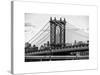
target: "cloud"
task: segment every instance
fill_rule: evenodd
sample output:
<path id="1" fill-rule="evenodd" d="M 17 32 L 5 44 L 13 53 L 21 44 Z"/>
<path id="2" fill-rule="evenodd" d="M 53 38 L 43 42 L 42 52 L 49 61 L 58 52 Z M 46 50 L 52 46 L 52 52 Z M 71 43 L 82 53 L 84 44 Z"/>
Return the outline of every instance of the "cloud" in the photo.
<path id="1" fill-rule="evenodd" d="M 25 30 L 25 32 L 30 32 L 32 30 Z"/>
<path id="2" fill-rule="evenodd" d="M 32 23 L 25 23 L 25 27 L 31 27 L 35 28 L 37 26 L 30 24 Z"/>

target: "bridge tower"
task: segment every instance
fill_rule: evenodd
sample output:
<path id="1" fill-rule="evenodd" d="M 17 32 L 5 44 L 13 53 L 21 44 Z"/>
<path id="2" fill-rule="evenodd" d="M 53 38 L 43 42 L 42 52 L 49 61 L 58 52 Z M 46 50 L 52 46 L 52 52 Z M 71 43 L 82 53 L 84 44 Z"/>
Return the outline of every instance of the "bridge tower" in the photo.
<path id="1" fill-rule="evenodd" d="M 60 20 L 55 19 L 57 18 L 52 19 L 52 17 L 50 17 L 50 44 L 52 48 L 55 48 L 55 46 L 62 47 L 65 45 L 65 41 L 66 37 L 65 39 L 66 32 L 65 34 L 66 31 L 66 27 L 65 29 L 66 23 L 66 21 L 64 17 L 63 21 L 61 17 Z"/>

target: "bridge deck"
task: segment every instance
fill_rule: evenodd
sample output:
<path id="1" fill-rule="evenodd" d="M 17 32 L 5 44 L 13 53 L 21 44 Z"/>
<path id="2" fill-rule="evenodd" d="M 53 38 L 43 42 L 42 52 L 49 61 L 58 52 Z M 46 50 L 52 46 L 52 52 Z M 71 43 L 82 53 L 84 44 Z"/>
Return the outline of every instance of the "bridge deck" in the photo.
<path id="1" fill-rule="evenodd" d="M 54 49 L 48 50 L 44 50 L 40 51 L 42 50 L 34 52 L 27 54 L 25 55 L 34 55 L 41 54 L 52 53 L 50 52 L 54 53 L 59 52 L 63 52 L 76 51 L 80 51 L 89 50 L 89 47 L 74 47 L 76 48 L 71 48 L 59 49 Z"/>
<path id="2" fill-rule="evenodd" d="M 89 56 L 87 55 L 85 56 L 25 56 L 25 61 L 41 61 L 54 60 L 74 60 L 85 59 L 89 59 Z"/>

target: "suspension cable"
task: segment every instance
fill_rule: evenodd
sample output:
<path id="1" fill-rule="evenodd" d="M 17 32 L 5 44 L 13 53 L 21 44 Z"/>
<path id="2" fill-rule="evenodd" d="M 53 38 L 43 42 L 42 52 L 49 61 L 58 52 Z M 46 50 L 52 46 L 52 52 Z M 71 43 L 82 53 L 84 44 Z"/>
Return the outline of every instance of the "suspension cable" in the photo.
<path id="1" fill-rule="evenodd" d="M 39 38 L 40 38 L 40 37 L 45 31 L 42 32 L 42 33 L 31 42 L 32 43 L 35 41 Z M 49 28 L 48 26 L 46 30 Z"/>
<path id="2" fill-rule="evenodd" d="M 29 42 L 38 35 L 41 31 L 42 30 L 46 27 L 49 22 L 47 22 L 42 29 L 38 30 L 40 31 L 36 33 L 28 42 Z"/>

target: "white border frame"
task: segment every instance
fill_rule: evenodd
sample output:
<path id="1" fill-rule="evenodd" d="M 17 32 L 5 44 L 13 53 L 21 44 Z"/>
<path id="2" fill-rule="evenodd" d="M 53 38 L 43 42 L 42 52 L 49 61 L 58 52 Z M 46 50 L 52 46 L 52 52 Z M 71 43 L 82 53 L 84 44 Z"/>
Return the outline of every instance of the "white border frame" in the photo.
<path id="1" fill-rule="evenodd" d="M 97 7 L 95 6 L 89 5 L 91 6 L 77 5 L 75 3 L 75 5 L 59 3 L 55 3 L 41 2 L 35 2 L 29 1 L 31 2 L 25 1 L 12 1 L 12 20 L 12 29 L 11 33 L 12 35 L 12 48 L 11 55 L 12 53 L 11 63 L 12 61 L 11 71 L 13 74 L 22 73 L 32 73 L 49 72 L 67 71 L 72 70 L 78 70 L 93 69 L 97 69 L 97 33 Z M 90 42 L 89 49 L 90 47 L 89 54 L 89 60 L 83 60 L 67 61 L 58 61 L 40 62 L 30 62 L 28 63 L 24 62 L 24 13 L 41 13 L 54 14 L 71 15 L 89 15 L 89 38 Z M 61 11 L 58 10 L 58 7 L 61 10 Z M 64 11 L 65 12 L 60 12 L 62 11 Z M 72 10 L 75 9 L 77 10 Z M 64 10 L 65 9 L 67 10 Z M 70 11 L 67 11 L 68 10 Z"/>

